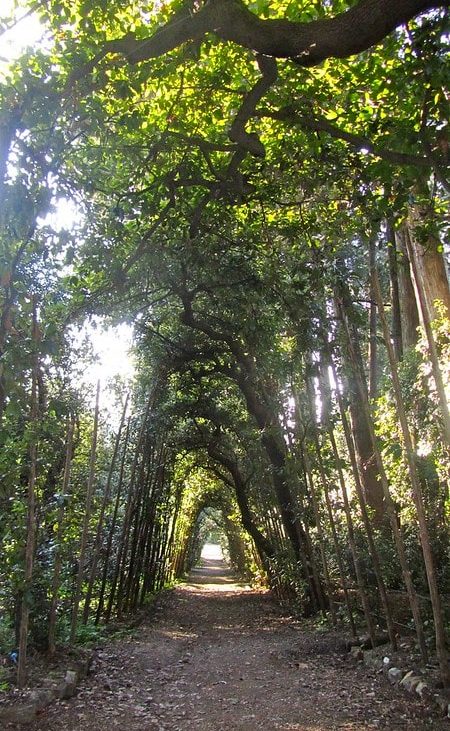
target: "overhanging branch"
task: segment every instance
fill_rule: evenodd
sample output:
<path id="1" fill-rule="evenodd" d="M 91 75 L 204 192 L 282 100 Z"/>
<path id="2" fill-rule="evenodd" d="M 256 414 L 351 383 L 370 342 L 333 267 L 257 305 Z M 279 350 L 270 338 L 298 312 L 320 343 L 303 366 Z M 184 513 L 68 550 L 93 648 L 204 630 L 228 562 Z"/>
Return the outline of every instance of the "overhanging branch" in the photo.
<path id="1" fill-rule="evenodd" d="M 91 63 L 91 67 L 107 54 L 114 53 L 124 55 L 130 63 L 134 64 L 153 58 L 160 57 L 186 43 L 200 40 L 208 33 L 223 41 L 230 41 L 263 55 L 294 60 L 298 65 L 313 66 L 330 57 L 345 58 L 368 49 L 379 42 L 397 27 L 424 11 L 447 6 L 447 0 L 362 0 L 345 12 L 334 17 L 307 22 L 296 22 L 283 19 L 262 19 L 250 11 L 241 0 L 210 0 L 197 12 L 193 14 L 187 6 L 174 15 L 171 20 L 146 39 L 138 39 L 131 34 L 105 43 L 101 51 Z"/>
<path id="2" fill-rule="evenodd" d="M 371 154 L 395 165 L 408 165 L 431 168 L 429 160 L 424 156 L 396 151 L 373 142 L 369 137 L 348 132 L 336 126 L 324 117 L 311 113 L 307 113 L 290 106 L 278 110 L 260 109 L 256 110 L 255 117 L 262 118 L 268 118 L 297 125 L 306 130 L 317 132 L 324 132 L 336 139 L 340 139 L 359 149 L 364 149 Z"/>

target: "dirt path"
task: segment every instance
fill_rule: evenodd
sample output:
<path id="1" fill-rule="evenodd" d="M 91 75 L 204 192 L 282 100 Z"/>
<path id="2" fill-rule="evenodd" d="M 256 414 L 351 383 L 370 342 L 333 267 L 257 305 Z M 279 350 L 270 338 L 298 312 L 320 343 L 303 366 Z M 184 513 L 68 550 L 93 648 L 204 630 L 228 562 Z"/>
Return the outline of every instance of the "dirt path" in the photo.
<path id="1" fill-rule="evenodd" d="M 53 705 L 31 726 L 32 731 L 109 731 L 116 728 L 128 731 L 176 731 L 261 730 L 306 731 L 371 729 L 449 729 L 444 720 L 428 718 L 419 700 L 393 689 L 375 672 L 355 666 L 345 660 L 342 639 L 338 633 L 328 632 L 318 635 L 304 629 L 265 594 L 237 586 L 220 562 L 209 561 L 207 567 L 193 572 L 190 583 L 168 593 L 149 623 L 141 626 L 136 638 L 113 642 L 100 650 L 96 672 L 90 676 L 73 699 Z"/>

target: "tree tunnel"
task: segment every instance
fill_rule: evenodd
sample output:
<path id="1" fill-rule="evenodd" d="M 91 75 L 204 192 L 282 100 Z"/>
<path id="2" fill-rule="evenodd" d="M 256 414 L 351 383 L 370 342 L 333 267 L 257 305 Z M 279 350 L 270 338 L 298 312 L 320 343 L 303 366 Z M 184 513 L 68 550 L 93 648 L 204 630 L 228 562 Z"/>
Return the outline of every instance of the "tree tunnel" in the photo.
<path id="1" fill-rule="evenodd" d="M 8 650 L 18 647 L 18 684 L 25 685 L 27 644 L 55 651 L 59 643 L 75 643 L 93 627 L 132 616 L 194 565 L 208 530 L 219 531 L 235 573 L 263 582 L 304 614 L 319 614 L 334 627 L 343 622 L 356 637 L 362 624 L 373 646 L 384 631 L 395 650 L 402 626 L 413 626 L 422 665 L 436 655 L 444 685 L 450 685 L 446 630 L 448 619 L 448 477 L 450 473 L 450 295 L 446 256 L 448 195 L 447 2 L 443 0 L 301 0 L 291 3 L 228 0 L 147 2 L 68 0 L 20 0 L 8 4 L 43 24 L 45 42 L 0 66 L 0 633 Z M 97 322 L 133 328 L 134 377 L 88 389 L 82 378 L 90 358 L 78 336 Z M 0 18 L 0 35 L 17 24 L 14 9 L 11 18 Z M 396 591 L 406 607 L 404 618 L 396 616 Z"/>
<path id="2" fill-rule="evenodd" d="M 199 562 L 204 544 L 208 541 L 220 545 L 225 560 L 239 578 L 249 578 L 255 570 L 254 561 L 254 548 L 250 536 L 243 530 L 241 518 L 235 497 L 229 486 L 213 473 L 203 467 L 194 467 L 193 471 L 187 476 L 185 484 L 185 503 L 180 510 L 184 516 L 180 530 L 180 556 L 177 562 L 176 572 L 179 576 L 186 574 Z"/>

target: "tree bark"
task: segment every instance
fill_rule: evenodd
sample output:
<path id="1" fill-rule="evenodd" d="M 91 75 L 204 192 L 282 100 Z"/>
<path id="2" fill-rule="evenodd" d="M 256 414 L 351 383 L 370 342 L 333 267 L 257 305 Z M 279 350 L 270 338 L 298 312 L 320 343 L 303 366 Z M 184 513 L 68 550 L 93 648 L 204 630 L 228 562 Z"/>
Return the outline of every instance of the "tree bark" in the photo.
<path id="1" fill-rule="evenodd" d="M 375 240 L 372 236 L 369 241 L 369 279 L 370 283 L 369 290 L 369 297 L 370 301 L 369 310 L 369 398 L 372 400 L 376 399 L 377 395 L 378 371 L 377 332 L 377 312 L 376 305 L 373 294 L 373 283 L 371 274 L 376 255 L 376 245 Z"/>
<path id="2" fill-rule="evenodd" d="M 392 335 L 394 347 L 398 361 L 402 360 L 403 354 L 402 327 L 401 316 L 401 309 L 399 289 L 399 277 L 398 272 L 399 268 L 394 227 L 392 221 L 387 218 L 386 225 L 386 243 L 388 255 L 390 286 L 390 297 L 392 309 Z"/>
<path id="3" fill-rule="evenodd" d="M 101 51 L 88 66 L 76 73 L 75 78 L 88 71 L 107 53 L 117 53 L 125 55 L 130 63 L 137 63 L 167 54 L 186 42 L 200 40 L 207 34 L 211 34 L 221 41 L 230 41 L 263 55 L 294 60 L 300 66 L 314 66 L 331 57 L 345 58 L 368 49 L 379 42 L 397 27 L 424 11 L 447 5 L 444 0 L 361 0 L 348 10 L 333 17 L 306 22 L 297 22 L 281 19 L 262 19 L 249 10 L 241 0 L 211 0 L 193 14 L 190 7 L 180 9 L 165 25 L 160 26 L 154 34 L 146 39 L 136 39 L 130 32 L 123 38 L 106 42 Z"/>
<path id="4" fill-rule="evenodd" d="M 444 304 L 444 315 L 450 319 L 450 291 L 447 271 L 442 251 L 442 244 L 432 230 L 434 222 L 431 206 L 414 203 L 410 206 L 407 224 L 409 235 L 409 244 L 411 248 L 411 264 L 414 268 L 414 279 L 416 288 L 421 288 L 428 318 L 431 322 L 439 315 L 434 304 L 437 299 Z M 422 310 L 419 296 L 417 298 Z"/>
<path id="5" fill-rule="evenodd" d="M 396 247 L 398 254 L 398 278 L 401 322 L 402 338 L 402 348 L 403 352 L 416 345 L 418 340 L 419 317 L 415 294 L 410 271 L 410 264 L 408 250 L 409 230 L 404 222 L 394 233 Z"/>
<path id="6" fill-rule="evenodd" d="M 364 373 L 364 368 L 358 332 L 351 322 L 353 318 L 353 307 L 348 289 L 345 283 L 341 282 L 339 286 L 340 307 L 348 320 L 348 348 L 342 351 L 343 355 L 347 362 L 345 371 L 348 390 L 352 428 L 360 469 L 363 476 L 363 484 L 366 503 L 372 512 L 374 527 L 382 527 L 385 520 L 385 507 L 383 491 L 376 462 L 366 410 L 364 406 L 352 357 L 358 368 L 359 373 Z"/>
<path id="7" fill-rule="evenodd" d="M 415 248 L 410 238 L 408 238 L 407 243 L 409 256 L 415 284 L 416 292 L 420 309 L 421 317 L 425 331 L 428 345 L 428 349 L 439 402 L 442 419 L 442 435 L 448 451 L 450 448 L 450 414 L 446 391 L 443 379 L 434 335 L 431 324 L 429 300 L 430 296 L 426 294 L 425 287 L 420 266 L 417 260 Z M 450 315 L 450 310 L 448 310 L 448 315 Z"/>

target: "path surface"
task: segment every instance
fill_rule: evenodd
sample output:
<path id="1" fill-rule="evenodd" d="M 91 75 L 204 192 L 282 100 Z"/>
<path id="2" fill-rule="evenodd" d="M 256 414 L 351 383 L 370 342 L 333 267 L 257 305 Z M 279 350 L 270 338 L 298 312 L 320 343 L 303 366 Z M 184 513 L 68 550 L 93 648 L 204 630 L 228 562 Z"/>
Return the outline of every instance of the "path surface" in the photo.
<path id="1" fill-rule="evenodd" d="M 141 625 L 136 637 L 113 642 L 100 650 L 96 669 L 73 699 L 52 706 L 31 726 L 32 731 L 110 731 L 115 728 L 127 731 L 218 731 L 222 730 L 275 731 L 318 731 L 339 729 L 349 731 L 378 728 L 393 730 L 449 729 L 444 720 L 427 718 L 420 701 L 389 687 L 384 677 L 346 661 L 341 636 L 330 631 L 319 635 L 306 630 L 266 595 L 235 584 L 220 561 L 203 561 L 203 568 L 193 571 L 189 583 L 167 594 L 148 624 Z"/>

